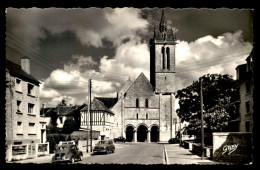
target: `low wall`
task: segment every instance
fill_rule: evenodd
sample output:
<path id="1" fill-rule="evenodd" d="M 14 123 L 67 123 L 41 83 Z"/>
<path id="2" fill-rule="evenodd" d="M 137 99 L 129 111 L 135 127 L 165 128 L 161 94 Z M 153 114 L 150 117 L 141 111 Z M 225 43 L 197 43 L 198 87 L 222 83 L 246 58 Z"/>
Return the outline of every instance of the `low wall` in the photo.
<path id="1" fill-rule="evenodd" d="M 192 145 L 192 152 L 197 154 L 201 156 L 202 154 L 201 144 L 195 143 L 189 145 Z M 213 156 L 213 151 L 212 147 L 208 146 L 204 146 L 204 157 L 212 158 Z"/>
<path id="2" fill-rule="evenodd" d="M 226 162 L 237 163 L 248 163 L 252 161 L 251 155 L 252 151 L 252 133 L 232 132 L 217 132 L 213 133 L 213 160 L 216 161 Z"/>

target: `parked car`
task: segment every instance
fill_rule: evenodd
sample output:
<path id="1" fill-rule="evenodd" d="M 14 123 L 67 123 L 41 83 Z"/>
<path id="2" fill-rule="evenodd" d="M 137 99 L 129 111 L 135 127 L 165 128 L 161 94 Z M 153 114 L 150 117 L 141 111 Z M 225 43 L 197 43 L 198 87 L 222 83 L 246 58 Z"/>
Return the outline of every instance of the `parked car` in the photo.
<path id="1" fill-rule="evenodd" d="M 175 144 L 180 143 L 180 139 L 178 138 L 170 138 L 172 139 L 168 140 L 168 143 L 171 144 Z"/>
<path id="2" fill-rule="evenodd" d="M 115 145 L 114 145 L 112 140 L 102 140 L 98 142 L 95 146 L 93 150 L 93 154 L 98 153 L 104 153 L 108 154 L 110 152 L 114 153 L 115 151 Z"/>
<path id="3" fill-rule="evenodd" d="M 123 136 L 121 136 L 117 138 L 114 138 L 114 142 L 124 142 L 125 144 L 126 140 Z"/>
<path id="4" fill-rule="evenodd" d="M 52 163 L 58 163 L 67 162 L 74 163 L 76 159 L 77 160 L 82 160 L 83 158 L 83 152 L 78 149 L 77 145 L 73 144 L 61 144 L 56 147 L 55 154 L 52 158 Z"/>

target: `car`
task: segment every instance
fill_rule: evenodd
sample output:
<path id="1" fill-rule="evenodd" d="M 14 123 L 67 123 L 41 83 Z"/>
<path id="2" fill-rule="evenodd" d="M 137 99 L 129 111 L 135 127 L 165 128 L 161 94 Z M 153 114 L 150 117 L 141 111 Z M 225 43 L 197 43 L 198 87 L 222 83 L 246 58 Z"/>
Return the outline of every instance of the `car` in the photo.
<path id="1" fill-rule="evenodd" d="M 112 140 L 100 140 L 102 141 L 98 141 L 93 150 L 93 154 L 98 153 L 104 153 L 108 154 L 110 152 L 114 153 L 115 151 L 115 145 L 114 145 Z"/>
<path id="2" fill-rule="evenodd" d="M 74 163 L 76 159 L 82 161 L 83 157 L 83 152 L 78 149 L 77 145 L 73 144 L 61 144 L 56 147 L 55 154 L 52 158 L 52 163 L 67 163 L 65 162 Z"/>
<path id="3" fill-rule="evenodd" d="M 119 136 L 118 138 L 114 138 L 114 142 L 124 142 L 125 144 L 126 140 L 123 136 Z"/>

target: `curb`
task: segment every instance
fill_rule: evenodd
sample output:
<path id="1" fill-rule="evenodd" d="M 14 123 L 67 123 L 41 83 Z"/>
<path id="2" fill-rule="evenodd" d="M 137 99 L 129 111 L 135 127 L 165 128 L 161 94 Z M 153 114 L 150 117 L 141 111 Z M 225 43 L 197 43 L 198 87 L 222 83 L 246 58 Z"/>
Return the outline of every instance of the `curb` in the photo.
<path id="1" fill-rule="evenodd" d="M 164 161 L 167 166 L 169 163 L 168 157 L 165 145 L 164 146 L 164 151 L 165 161 Z"/>

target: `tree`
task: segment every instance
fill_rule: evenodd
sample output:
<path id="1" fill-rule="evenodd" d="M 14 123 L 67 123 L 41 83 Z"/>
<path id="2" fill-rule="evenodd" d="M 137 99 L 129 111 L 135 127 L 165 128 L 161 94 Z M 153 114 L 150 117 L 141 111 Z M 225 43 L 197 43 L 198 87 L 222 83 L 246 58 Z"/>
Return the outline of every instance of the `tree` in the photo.
<path id="1" fill-rule="evenodd" d="M 69 134 L 73 132 L 75 128 L 75 122 L 73 118 L 69 118 L 65 120 L 63 127 L 62 132 L 66 134 Z"/>
<path id="2" fill-rule="evenodd" d="M 226 75 L 216 74 L 209 74 L 202 76 L 203 96 L 203 112 L 204 118 L 205 132 L 224 131 L 228 129 L 228 125 L 232 114 L 230 109 L 231 105 L 230 101 L 232 97 L 237 95 L 237 91 L 232 87 L 234 82 L 231 75 L 224 74 Z M 194 133 L 200 133 L 200 127 L 201 123 L 200 118 L 200 109 L 199 82 L 197 81 L 191 85 L 181 90 L 178 90 L 177 93 L 176 98 L 179 98 L 179 109 L 177 109 L 177 115 L 181 118 L 182 122 L 185 121 L 189 122 L 188 130 Z"/>

